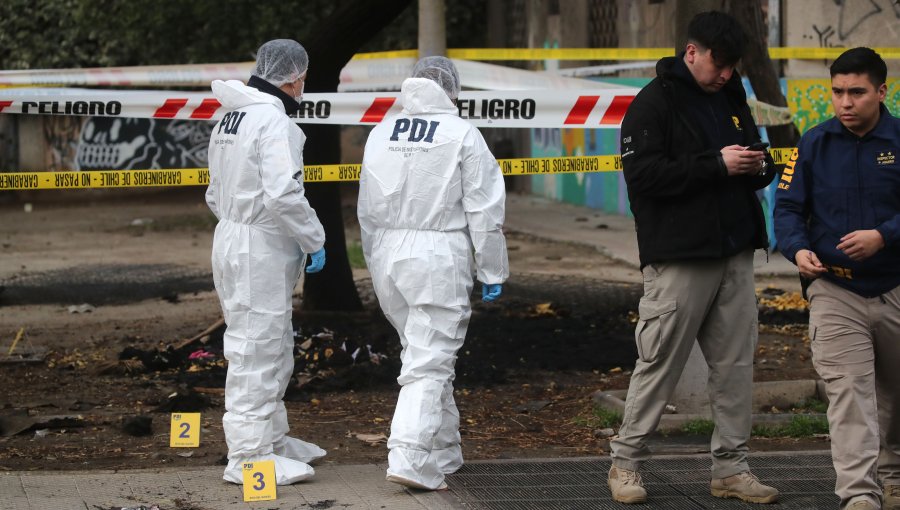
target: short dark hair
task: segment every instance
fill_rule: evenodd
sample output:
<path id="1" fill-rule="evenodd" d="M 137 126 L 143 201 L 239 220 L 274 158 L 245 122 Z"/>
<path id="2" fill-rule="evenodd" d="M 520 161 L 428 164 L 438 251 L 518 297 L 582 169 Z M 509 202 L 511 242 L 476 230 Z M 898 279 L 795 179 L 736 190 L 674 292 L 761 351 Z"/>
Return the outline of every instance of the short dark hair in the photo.
<path id="1" fill-rule="evenodd" d="M 711 50 L 714 61 L 720 65 L 733 65 L 742 57 L 747 43 L 747 35 L 736 19 L 725 13 L 717 11 L 710 11 L 697 14 L 690 22 L 688 28 L 688 41 L 704 48 Z"/>
<path id="2" fill-rule="evenodd" d="M 870 48 L 864 47 L 855 47 L 844 52 L 830 65 L 830 74 L 832 78 L 838 74 L 867 74 L 871 82 L 875 85 L 876 89 L 886 82 L 887 74 L 887 67 L 885 62 L 879 54 Z"/>

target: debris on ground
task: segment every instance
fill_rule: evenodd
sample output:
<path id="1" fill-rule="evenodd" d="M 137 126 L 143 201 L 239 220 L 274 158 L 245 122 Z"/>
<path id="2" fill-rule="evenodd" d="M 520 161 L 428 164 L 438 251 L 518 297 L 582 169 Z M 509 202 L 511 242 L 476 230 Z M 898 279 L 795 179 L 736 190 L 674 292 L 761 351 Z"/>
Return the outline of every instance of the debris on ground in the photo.
<path id="1" fill-rule="evenodd" d="M 168 395 L 167 399 L 153 410 L 153 412 L 163 412 L 167 413 L 178 412 L 185 413 L 200 412 L 206 409 L 210 406 L 210 399 L 205 395 L 191 389 L 189 390 L 182 390 Z"/>
<path id="2" fill-rule="evenodd" d="M 7 437 L 19 434 L 35 429 L 61 429 L 73 427 L 81 427 L 85 424 L 83 415 L 47 415 L 43 416 L 39 415 L 32 416 L 26 411 L 17 410 L 0 416 L 0 434 Z"/>
<path id="3" fill-rule="evenodd" d="M 788 292 L 774 287 L 758 288 L 756 292 L 759 304 L 759 322 L 769 327 L 773 327 L 797 325 L 807 325 L 809 316 L 808 303 L 799 292 Z"/>
<path id="4" fill-rule="evenodd" d="M 68 308 L 68 312 L 73 314 L 84 313 L 88 313 L 92 312 L 97 308 L 89 304 L 86 303 L 78 305 L 70 305 Z"/>
<path id="5" fill-rule="evenodd" d="M 388 439 L 384 434 L 358 433 L 352 433 L 348 432 L 348 437 L 354 437 L 359 440 L 364 442 L 371 446 L 377 446 L 381 444 L 386 444 Z"/>
<path id="6" fill-rule="evenodd" d="M 122 429 L 126 434 L 137 437 L 147 436 L 152 435 L 152 417 L 143 415 L 142 415 L 125 418 Z"/>

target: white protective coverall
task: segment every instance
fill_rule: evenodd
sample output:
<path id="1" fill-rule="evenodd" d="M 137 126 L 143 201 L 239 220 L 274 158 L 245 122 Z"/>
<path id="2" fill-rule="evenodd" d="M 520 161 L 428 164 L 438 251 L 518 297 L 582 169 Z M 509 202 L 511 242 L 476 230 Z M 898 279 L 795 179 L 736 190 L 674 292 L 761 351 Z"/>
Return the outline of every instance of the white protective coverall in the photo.
<path id="1" fill-rule="evenodd" d="M 290 120 L 280 99 L 234 80 L 225 82 L 217 80 L 212 83 L 213 93 L 227 111 L 226 117 L 213 128 L 209 146 L 210 183 L 206 195 L 207 204 L 219 220 L 215 231 L 212 254 L 213 277 L 227 326 L 224 338 L 224 350 L 228 365 L 225 393 L 226 412 L 223 419 L 229 462 L 224 474 L 225 481 L 242 484 L 242 462 L 274 459 L 278 486 L 310 478 L 315 472 L 307 463 L 326 454 L 318 446 L 285 436 L 289 429 L 283 396 L 293 371 L 292 291 L 299 277 L 307 253 L 314 253 L 325 245 L 324 229 L 304 196 L 302 150 L 306 138 L 299 127 Z"/>
<path id="2" fill-rule="evenodd" d="M 401 87 L 402 113 L 385 119 L 373 129 L 367 141 L 361 172 L 358 211 L 364 254 L 382 311 L 398 332 L 402 346 L 402 367 L 398 382 L 402 385 L 388 440 L 389 455 L 388 480 L 395 476 L 410 482 L 405 484 L 434 490 L 443 487 L 444 475 L 455 471 L 463 464 L 459 431 L 459 414 L 453 398 L 454 367 L 458 351 L 463 344 L 471 313 L 470 302 L 474 271 L 483 284 L 500 284 L 509 276 L 506 243 L 501 230 L 504 221 L 505 191 L 501 170 L 479 131 L 457 115 L 458 111 L 445 90 L 427 78 L 408 78 Z"/>

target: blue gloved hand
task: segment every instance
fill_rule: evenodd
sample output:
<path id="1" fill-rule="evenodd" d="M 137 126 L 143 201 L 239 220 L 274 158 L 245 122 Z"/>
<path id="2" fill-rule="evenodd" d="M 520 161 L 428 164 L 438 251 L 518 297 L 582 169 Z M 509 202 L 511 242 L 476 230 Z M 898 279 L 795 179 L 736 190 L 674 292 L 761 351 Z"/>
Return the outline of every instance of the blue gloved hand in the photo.
<path id="1" fill-rule="evenodd" d="M 502 284 L 483 284 L 482 291 L 482 297 L 484 302 L 491 302 L 496 300 L 501 295 L 502 291 Z"/>
<path id="2" fill-rule="evenodd" d="M 322 270 L 325 264 L 326 258 L 325 251 L 324 247 L 314 253 L 310 254 L 310 264 L 306 268 L 306 273 L 316 273 Z"/>

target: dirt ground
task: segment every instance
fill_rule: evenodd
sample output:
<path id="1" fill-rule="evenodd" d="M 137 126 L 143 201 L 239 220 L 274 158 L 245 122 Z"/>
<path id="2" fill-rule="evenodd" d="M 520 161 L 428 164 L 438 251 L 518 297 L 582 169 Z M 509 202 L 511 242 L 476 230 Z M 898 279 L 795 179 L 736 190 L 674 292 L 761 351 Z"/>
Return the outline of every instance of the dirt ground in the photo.
<path id="1" fill-rule="evenodd" d="M 0 388 L 0 470 L 111 469 L 219 464 L 226 452 L 221 423 L 225 367 L 221 355 L 221 328 L 179 350 L 174 346 L 206 329 L 221 317 L 208 266 L 214 222 L 197 189 L 113 196 L 88 193 L 60 202 L 57 195 L 31 197 L 30 213 L 21 199 L 0 204 Z M 573 456 L 605 454 L 608 441 L 597 435 L 598 421 L 592 414 L 591 394 L 597 390 L 625 389 L 636 354 L 633 333 L 641 274 L 584 246 L 551 242 L 510 231 L 508 241 L 512 276 L 498 304 L 475 302 L 472 324 L 457 366 L 456 399 L 461 412 L 464 453 L 468 459 Z M 382 462 L 397 390 L 397 337 L 377 309 L 366 269 L 354 268 L 354 276 L 366 309 L 363 313 L 295 313 L 297 377 L 286 398 L 293 433 L 327 449 L 329 463 Z M 804 335 L 803 314 L 764 307 L 755 375 L 757 380 L 814 379 Z M 195 449 L 169 449 L 169 412 L 202 411 L 202 445 Z M 753 448 L 828 448 L 823 441 L 754 440 Z M 793 279 L 765 279 L 757 282 L 763 297 L 797 289 Z M 348 244 L 358 243 L 351 196 L 346 207 Z M 70 306 L 89 304 L 93 309 L 74 314 Z"/>

